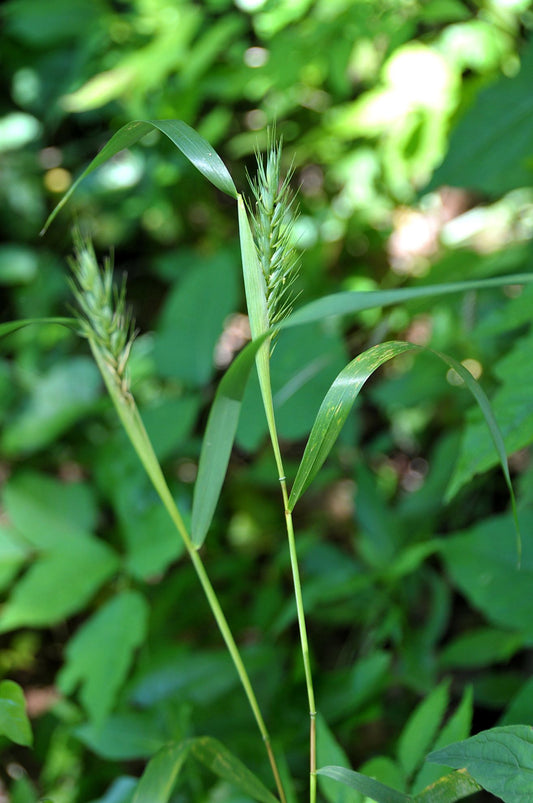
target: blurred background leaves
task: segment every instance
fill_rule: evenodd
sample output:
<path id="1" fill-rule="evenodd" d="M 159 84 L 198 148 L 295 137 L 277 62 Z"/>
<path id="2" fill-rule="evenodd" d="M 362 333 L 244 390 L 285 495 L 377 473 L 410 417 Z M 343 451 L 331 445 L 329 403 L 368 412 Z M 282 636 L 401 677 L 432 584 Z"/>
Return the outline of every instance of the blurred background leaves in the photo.
<path id="1" fill-rule="evenodd" d="M 0 319 L 68 314 L 67 257 L 73 218 L 103 254 L 114 246 L 118 270 L 128 274 L 128 294 L 140 331 L 131 360 L 133 389 L 173 492 L 189 511 L 207 410 L 222 372 L 249 337 L 241 283 L 234 202 L 209 186 L 156 131 L 85 179 L 43 240 L 38 236 L 47 214 L 112 134 L 131 119 L 183 119 L 218 148 L 240 192 L 273 123 L 283 137 L 286 168 L 293 164 L 302 213 L 294 235 L 303 260 L 298 289 L 301 303 L 340 290 L 362 290 L 478 278 L 530 270 L 533 221 L 531 73 L 533 9 L 527 0 L 85 0 L 8 0 L 3 4 L 0 125 Z M 281 334 L 273 356 L 273 383 L 287 469 L 293 476 L 320 400 L 342 366 L 367 346 L 395 337 L 448 352 L 470 369 L 490 395 L 505 438 L 523 520 L 523 570 L 517 575 L 507 493 L 469 394 L 435 361 L 403 355 L 383 368 L 361 397 L 326 465 L 298 512 L 298 539 L 325 751 L 360 768 L 374 755 L 376 778 L 400 782 L 406 723 L 426 695 L 464 711 L 461 734 L 496 724 L 530 720 L 531 611 L 528 589 L 533 472 L 531 468 L 531 289 L 512 286 L 367 312 Z M 244 701 L 181 549 L 117 424 L 84 345 L 66 328 L 28 327 L 0 341 L 0 585 L 2 589 L 0 675 L 22 683 L 35 729 L 35 752 L 2 742 L 1 782 L 15 803 L 38 800 L 45 793 L 57 803 L 127 801 L 144 759 L 169 740 L 207 734 L 221 740 L 266 779 L 268 774 Z M 258 388 L 250 383 L 228 478 L 204 557 L 243 651 L 272 731 L 294 777 L 294 799 L 302 797 L 307 762 L 305 696 L 274 466 L 267 447 Z M 194 767 L 184 769 L 180 801 L 242 801 L 242 795 Z M 99 682 L 111 642 L 118 662 L 106 691 Z M 335 794 L 324 780 L 324 800 Z"/>

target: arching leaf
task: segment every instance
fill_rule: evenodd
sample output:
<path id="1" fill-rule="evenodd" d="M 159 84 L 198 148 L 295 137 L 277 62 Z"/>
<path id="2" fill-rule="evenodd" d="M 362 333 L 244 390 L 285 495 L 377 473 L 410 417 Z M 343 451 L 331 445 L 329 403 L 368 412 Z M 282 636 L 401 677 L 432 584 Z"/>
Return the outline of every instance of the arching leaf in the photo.
<path id="1" fill-rule="evenodd" d="M 117 131 L 68 190 L 48 218 L 41 232 L 43 235 L 60 210 L 67 202 L 79 184 L 84 178 L 119 152 L 130 147 L 151 131 L 155 129 L 166 135 L 196 168 L 216 187 L 232 197 L 237 199 L 237 191 L 228 170 L 212 146 L 191 127 L 181 120 L 162 120 L 158 121 L 138 120 L 127 124 Z"/>
<path id="2" fill-rule="evenodd" d="M 447 355 L 419 346 L 405 342 L 394 341 L 374 346 L 357 357 L 340 372 L 328 391 L 320 408 L 308 440 L 289 498 L 289 509 L 292 511 L 297 501 L 310 484 L 323 464 L 330 452 L 361 388 L 374 371 L 384 363 L 396 356 L 407 351 L 426 351 L 433 354 L 457 372 L 476 400 L 482 412 L 494 443 L 510 495 L 517 538 L 517 550 L 520 561 L 521 546 L 515 499 L 511 481 L 503 439 L 487 398 L 480 385 L 463 365 Z"/>

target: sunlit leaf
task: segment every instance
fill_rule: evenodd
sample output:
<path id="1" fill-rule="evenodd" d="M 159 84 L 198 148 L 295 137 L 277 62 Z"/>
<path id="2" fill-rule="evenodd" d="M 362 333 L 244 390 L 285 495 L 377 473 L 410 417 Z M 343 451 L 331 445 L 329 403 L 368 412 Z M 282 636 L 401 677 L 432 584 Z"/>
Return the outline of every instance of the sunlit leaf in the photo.
<path id="1" fill-rule="evenodd" d="M 529 803 L 533 786 L 533 727 L 524 725 L 513 725 L 484 731 L 466 740 L 456 743 L 430 754 L 427 760 L 457 769 L 464 768 L 481 786 L 507 803 Z"/>
<path id="2" fill-rule="evenodd" d="M 127 124 L 115 133 L 89 165 L 72 185 L 48 218 L 41 233 L 44 234 L 60 210 L 67 202 L 81 181 L 94 170 L 122 150 L 130 147 L 155 129 L 166 135 L 198 170 L 216 187 L 232 197 L 237 198 L 236 188 L 226 167 L 211 145 L 192 128 L 181 120 L 163 120 L 159 121 L 137 120 Z"/>
<path id="3" fill-rule="evenodd" d="M 0 684 L 0 734 L 7 736 L 10 740 L 18 744 L 26 746 L 30 746 L 33 741 L 33 737 L 30 723 L 26 713 L 26 706 L 23 692 L 19 685 L 9 680 L 3 680 Z"/>

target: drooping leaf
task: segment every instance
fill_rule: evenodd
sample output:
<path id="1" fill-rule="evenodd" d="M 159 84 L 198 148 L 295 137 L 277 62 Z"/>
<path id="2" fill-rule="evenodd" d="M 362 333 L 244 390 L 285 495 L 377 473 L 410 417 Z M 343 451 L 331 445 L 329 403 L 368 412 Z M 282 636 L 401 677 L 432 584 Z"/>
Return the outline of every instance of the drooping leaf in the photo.
<path id="1" fill-rule="evenodd" d="M 466 368 L 448 355 L 408 343 L 396 341 L 392 341 L 372 347 L 353 360 L 338 376 L 327 393 L 318 413 L 307 443 L 289 498 L 289 510 L 293 509 L 295 504 L 314 478 L 330 452 L 361 388 L 372 373 L 385 362 L 393 357 L 410 350 L 432 353 L 457 372 L 476 400 L 482 412 L 496 449 L 504 477 L 509 491 L 517 540 L 518 563 L 520 563 L 521 549 L 520 531 L 517 517 L 516 506 L 503 439 L 491 409 L 490 403 L 480 385 Z"/>
<path id="2" fill-rule="evenodd" d="M 81 181 L 94 170 L 122 150 L 130 147 L 155 129 L 167 136 L 195 167 L 217 188 L 236 199 L 237 191 L 229 173 L 223 162 L 209 143 L 187 124 L 179 120 L 164 120 L 158 121 L 138 120 L 128 123 L 116 132 L 69 189 L 48 218 L 41 233 L 44 234 L 58 213 L 69 199 Z"/>
<path id="3" fill-rule="evenodd" d="M 448 704 L 449 696 L 448 688 L 449 684 L 445 681 L 437 687 L 419 704 L 411 715 L 401 734 L 398 745 L 398 757 L 405 774 L 411 778 L 423 761 L 428 749 L 432 746 Z"/>
<path id="4" fill-rule="evenodd" d="M 66 662 L 58 676 L 58 687 L 66 694 L 71 694 L 77 685 L 81 683 L 81 699 L 91 719 L 99 724 L 111 710 L 118 691 L 126 676 L 132 660 L 135 649 L 145 637 L 148 615 L 147 603 L 142 595 L 135 591 L 124 591 L 114 597 L 101 608 L 80 628 L 69 642 L 66 649 Z"/>
<path id="5" fill-rule="evenodd" d="M 491 399 L 491 404 L 500 427 L 507 452 L 511 454 L 531 444 L 533 437 L 533 372 L 523 370 L 528 363 L 533 345 L 533 335 L 529 334 L 516 340 L 504 358 L 498 361 L 492 370 L 499 384 Z M 477 474 L 486 471 L 497 464 L 497 458 L 483 419 L 478 410 L 474 410 L 462 435 L 459 453 L 446 495 L 450 499 Z"/>
<path id="6" fill-rule="evenodd" d="M 410 800 L 410 796 L 400 792 L 370 777 L 351 770 L 336 766 L 326 766 L 317 770 L 317 775 L 327 777 L 358 791 L 377 803 L 408 803 Z"/>
<path id="7" fill-rule="evenodd" d="M 31 746 L 33 739 L 31 725 L 26 713 L 26 706 L 23 692 L 19 685 L 10 680 L 3 680 L 0 684 L 0 734 L 7 736 L 11 741 L 24 746 Z"/>
<path id="8" fill-rule="evenodd" d="M 468 772 L 481 786 L 507 803 L 529 803 L 533 786 L 533 727 L 524 725 L 513 725 L 484 731 L 466 740 L 456 743 L 430 754 L 426 760 L 457 769 L 465 768 Z"/>
<path id="9" fill-rule="evenodd" d="M 441 547 L 441 553 L 444 559 L 447 575 L 475 609 L 480 610 L 487 619 L 496 626 L 521 633 L 523 638 L 529 639 L 533 634 L 533 621 L 531 615 L 531 589 L 533 581 L 533 516 L 529 510 L 523 510 L 518 514 L 523 541 L 523 560 L 519 571 L 516 564 L 516 549 L 513 543 L 513 521 L 510 515 L 493 516 L 485 521 L 480 522 L 463 532 L 448 535 Z"/>
<path id="10" fill-rule="evenodd" d="M 211 737 L 201 737 L 194 740 L 191 745 L 191 752 L 193 756 L 220 777 L 238 788 L 254 800 L 260 803 L 277 803 L 276 799 L 255 775 L 219 741 Z"/>
<path id="11" fill-rule="evenodd" d="M 181 768 L 190 750 L 191 742 L 186 741 L 176 745 L 165 746 L 152 758 L 146 767 L 135 791 L 132 803 L 166 803 L 169 799 Z"/>
<path id="12" fill-rule="evenodd" d="M 292 488 L 289 500 L 289 508 L 291 511 L 300 497 L 313 480 L 329 454 L 361 388 L 372 373 L 385 362 L 400 354 L 412 349 L 411 344 L 396 342 L 376 345 L 357 357 L 344 368 L 332 384 L 323 401 L 310 434 L 300 466 Z"/>

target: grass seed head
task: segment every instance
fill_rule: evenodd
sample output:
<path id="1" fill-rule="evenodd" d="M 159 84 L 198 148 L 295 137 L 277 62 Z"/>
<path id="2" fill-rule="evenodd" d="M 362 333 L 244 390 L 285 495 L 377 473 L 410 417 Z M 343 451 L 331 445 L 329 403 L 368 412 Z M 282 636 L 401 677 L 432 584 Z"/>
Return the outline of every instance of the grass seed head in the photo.
<path id="1" fill-rule="evenodd" d="M 128 389 L 126 366 L 135 336 L 134 325 L 131 314 L 126 304 L 126 287 L 125 279 L 117 290 L 113 282 L 113 266 L 111 257 L 106 259 L 102 268 L 98 264 L 92 243 L 76 232 L 74 236 L 75 247 L 74 256 L 70 261 L 72 276 L 71 286 L 78 306 L 76 313 L 80 324 L 80 333 L 92 341 L 100 350 L 109 366 L 116 375 L 125 391 Z"/>
<path id="2" fill-rule="evenodd" d="M 252 230 L 259 260 L 265 280 L 269 326 L 274 326 L 290 314 L 294 300 L 293 293 L 293 286 L 298 273 L 299 259 L 294 246 L 294 223 L 298 216 L 290 186 L 293 171 L 291 169 L 282 181 L 281 176 L 281 164 L 282 142 L 275 142 L 272 133 L 269 137 L 268 153 L 264 159 L 257 153 L 257 178 L 249 180 L 255 202 L 250 210 L 252 219 Z"/>

